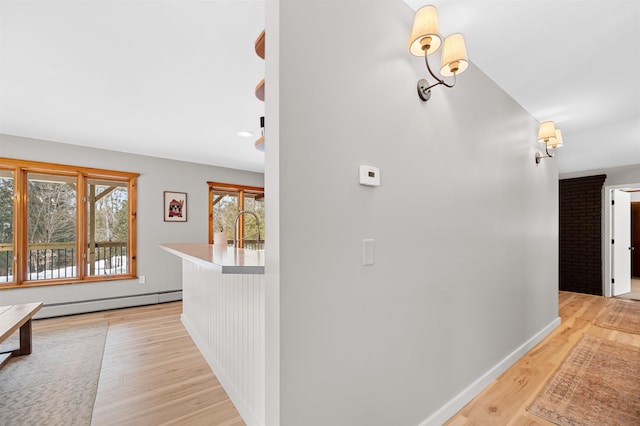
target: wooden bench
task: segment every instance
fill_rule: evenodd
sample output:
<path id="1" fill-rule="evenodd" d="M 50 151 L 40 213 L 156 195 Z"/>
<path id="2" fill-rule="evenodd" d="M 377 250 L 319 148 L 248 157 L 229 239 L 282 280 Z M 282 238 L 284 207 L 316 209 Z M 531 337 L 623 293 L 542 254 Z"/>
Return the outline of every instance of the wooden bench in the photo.
<path id="1" fill-rule="evenodd" d="M 11 356 L 19 356 L 31 354 L 32 338 L 32 331 L 31 322 L 32 318 L 43 306 L 42 302 L 5 306 L 0 306 L 0 343 L 13 334 L 16 330 L 20 329 L 20 345 L 18 349 L 0 353 L 0 368 L 6 364 Z"/>

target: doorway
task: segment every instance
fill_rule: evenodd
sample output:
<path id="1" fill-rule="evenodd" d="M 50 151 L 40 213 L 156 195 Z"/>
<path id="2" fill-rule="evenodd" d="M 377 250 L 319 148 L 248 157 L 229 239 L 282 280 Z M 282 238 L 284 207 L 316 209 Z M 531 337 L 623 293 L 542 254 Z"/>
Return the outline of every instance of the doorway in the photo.
<path id="1" fill-rule="evenodd" d="M 604 192 L 605 197 L 604 204 L 605 221 L 603 246 L 605 251 L 604 262 L 604 277 L 603 288 L 605 297 L 620 297 L 629 299 L 640 300 L 640 255 L 640 214 L 640 183 L 634 184 L 605 187 Z"/>
<path id="2" fill-rule="evenodd" d="M 637 191 L 631 194 L 632 199 L 631 204 L 631 233 L 632 253 L 632 257 L 631 261 L 632 265 L 632 279 L 640 280 L 640 191 Z M 634 201 L 637 197 L 638 201 Z"/>
<path id="3" fill-rule="evenodd" d="M 631 261 L 631 288 L 630 299 L 636 300 L 640 300 L 640 191 L 631 192 L 631 242 L 632 246 Z"/>

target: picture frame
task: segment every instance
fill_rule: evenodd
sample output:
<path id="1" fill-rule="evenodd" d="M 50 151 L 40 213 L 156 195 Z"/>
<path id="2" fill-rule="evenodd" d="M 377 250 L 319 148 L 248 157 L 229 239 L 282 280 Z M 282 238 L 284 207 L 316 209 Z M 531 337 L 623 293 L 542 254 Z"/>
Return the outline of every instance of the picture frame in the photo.
<path id="1" fill-rule="evenodd" d="M 183 192 L 164 191 L 164 222 L 187 222 L 187 193 Z"/>

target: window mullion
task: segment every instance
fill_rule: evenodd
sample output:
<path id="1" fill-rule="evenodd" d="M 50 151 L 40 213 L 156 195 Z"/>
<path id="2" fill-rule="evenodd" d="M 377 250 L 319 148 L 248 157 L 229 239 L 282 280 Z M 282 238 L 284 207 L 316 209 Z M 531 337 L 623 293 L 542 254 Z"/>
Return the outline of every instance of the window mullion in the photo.
<path id="1" fill-rule="evenodd" d="M 236 218 L 236 222 L 237 226 L 234 232 L 237 232 L 237 248 L 244 248 L 244 221 L 245 219 L 244 214 L 239 214 L 244 211 L 244 190 L 239 190 L 237 195 L 238 201 L 237 199 L 238 207 L 238 215 Z"/>
<path id="2" fill-rule="evenodd" d="M 209 185 L 208 192 L 208 240 L 209 244 L 213 244 L 214 238 L 214 203 L 213 205 L 214 197 L 214 188 Z"/>
<path id="3" fill-rule="evenodd" d="M 76 251 L 77 279 L 83 279 L 86 277 L 87 251 L 87 243 L 86 239 L 87 231 L 87 220 L 86 216 L 87 206 L 86 180 L 84 174 L 77 174 L 77 188 L 76 193 L 77 197 L 76 204 L 76 215 L 77 219 L 76 228 Z"/>
<path id="4" fill-rule="evenodd" d="M 128 216 L 129 218 L 128 247 L 127 254 L 129 274 L 136 276 L 137 274 L 137 247 L 136 243 L 137 227 L 137 178 L 130 178 L 128 185 L 128 204 L 129 212 Z"/>
<path id="5" fill-rule="evenodd" d="M 14 282 L 19 285 L 26 280 L 27 272 L 27 219 L 26 186 L 26 172 L 19 167 L 14 170 L 14 192 L 13 203 L 14 213 L 13 217 L 14 225 L 14 237 L 13 241 L 14 247 L 14 259 L 13 263 L 14 273 Z"/>

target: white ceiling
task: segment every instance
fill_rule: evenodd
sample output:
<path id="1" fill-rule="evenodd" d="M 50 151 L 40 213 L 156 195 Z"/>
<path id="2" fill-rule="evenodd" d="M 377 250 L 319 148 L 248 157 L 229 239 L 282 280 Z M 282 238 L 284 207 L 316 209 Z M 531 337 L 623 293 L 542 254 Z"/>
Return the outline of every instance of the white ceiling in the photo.
<path id="1" fill-rule="evenodd" d="M 560 172 L 567 172 L 634 164 L 640 164 L 640 0 L 523 0 L 463 1 L 442 0 L 429 3 L 436 5 L 439 12 L 440 30 L 443 35 L 459 32 L 464 34 L 470 60 L 493 80 L 539 121 L 553 120 L 563 133 L 564 145 L 557 154 Z M 404 0 L 415 9 L 425 4 L 423 0 Z"/>
<path id="2" fill-rule="evenodd" d="M 265 105 L 254 97 L 254 87 L 264 75 L 264 62 L 254 54 L 253 43 L 264 26 L 264 0 L 0 0 L 0 133 L 29 137 L 262 172 L 264 155 L 254 148 Z M 554 120 L 563 133 L 565 144 L 557 156 L 561 173 L 640 163 L 640 0 L 466 0 L 405 0 L 414 10 L 427 3 L 438 6 L 441 34 L 464 33 L 470 60 L 539 120 Z M 238 130 L 251 130 L 257 136 L 246 140 L 236 135 Z"/>
<path id="3" fill-rule="evenodd" d="M 255 40 L 264 28 L 264 1 L 62 0 L 1 0 L 0 8 L 0 133 L 8 134 L 255 171 L 263 171 L 264 154 L 253 147 L 260 134 L 259 118 L 264 114 L 264 104 L 255 97 L 254 88 L 264 76 L 264 62 L 254 51 Z M 256 136 L 248 139 L 237 136 L 237 132 L 245 129 L 254 132 Z"/>

